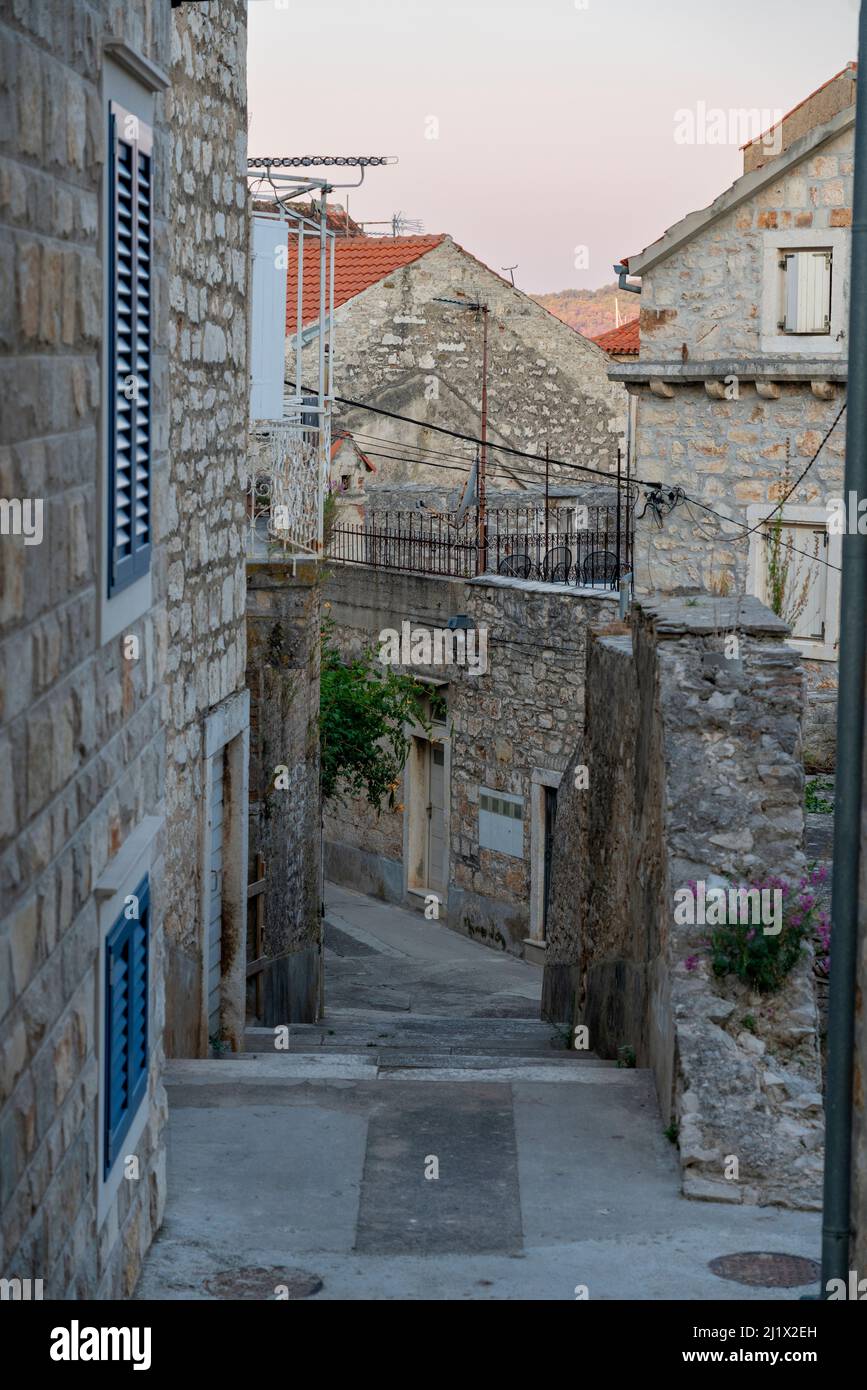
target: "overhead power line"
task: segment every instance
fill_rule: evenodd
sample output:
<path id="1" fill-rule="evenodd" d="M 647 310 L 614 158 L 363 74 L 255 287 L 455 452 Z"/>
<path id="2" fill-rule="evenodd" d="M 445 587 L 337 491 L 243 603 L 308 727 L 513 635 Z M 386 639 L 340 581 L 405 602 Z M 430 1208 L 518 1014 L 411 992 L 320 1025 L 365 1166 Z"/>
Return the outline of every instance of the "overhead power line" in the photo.
<path id="1" fill-rule="evenodd" d="M 480 445 L 485 441 L 488 448 L 543 465 L 545 460 L 542 456 L 510 446 L 498 444 L 442 426 L 419 420 L 379 407 L 335 395 L 334 399 L 341 404 L 413 425 L 417 428 L 436 432 L 475 445 Z M 555 467 L 568 468 L 602 478 L 610 485 L 616 476 L 614 473 L 551 457 L 549 464 Z M 658 487 L 658 480 L 652 481 L 633 476 L 630 481 L 649 487 Z"/>
<path id="2" fill-rule="evenodd" d="M 750 533 L 757 531 L 781 509 L 796 490 L 818 458 L 828 440 L 845 412 L 847 403 L 845 400 L 837 415 L 831 424 L 811 459 L 781 500 L 777 503 L 769 514 L 751 528 Z"/>
<path id="3" fill-rule="evenodd" d="M 761 532 L 761 528 L 788 499 L 815 462 L 846 408 L 845 402 L 807 466 L 785 496 L 762 521 L 753 526 L 728 517 L 689 494 L 683 493 L 683 500 L 693 503 L 720 520 L 741 530 L 746 534 L 739 539 L 744 540 L 757 531 L 768 543 L 772 538 Z M 335 400 L 341 404 L 402 422 L 474 445 L 480 445 L 483 441 L 479 438 L 443 426 L 421 421 L 386 409 L 335 395 Z M 617 482 L 617 475 L 587 466 L 556 459 L 549 459 L 549 465 L 576 470 L 605 480 L 609 487 Z M 535 463 L 543 463 L 544 459 L 535 454 L 509 446 L 496 444 L 488 440 L 487 447 L 512 456 L 529 460 Z M 780 539 L 783 548 L 812 560 L 838 572 L 840 567 L 796 547 L 792 543 Z M 657 491 L 666 486 L 657 480 L 652 481 L 631 474 L 628 481 Z"/>
<path id="4" fill-rule="evenodd" d="M 745 534 L 736 539 L 743 542 L 758 529 L 747 524 L 726 516 L 687 493 L 686 500 L 700 507 L 705 511 L 726 523 L 742 530 Z M 799 554 L 828 568 L 840 572 L 840 567 L 831 563 L 814 554 L 799 549 L 791 543 L 780 538 L 780 545 L 793 553 Z M 760 537 L 768 543 L 772 542 L 772 537 L 765 533 L 759 531 Z"/>

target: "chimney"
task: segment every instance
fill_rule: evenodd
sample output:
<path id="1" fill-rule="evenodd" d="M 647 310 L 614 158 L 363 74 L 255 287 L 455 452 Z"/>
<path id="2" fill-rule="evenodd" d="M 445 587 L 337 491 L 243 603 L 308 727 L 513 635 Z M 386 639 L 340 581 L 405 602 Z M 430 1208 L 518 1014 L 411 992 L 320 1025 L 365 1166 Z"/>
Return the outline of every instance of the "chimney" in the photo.
<path id="1" fill-rule="evenodd" d="M 855 104 L 856 94 L 857 62 L 850 62 L 846 67 L 800 103 L 774 126 L 743 146 L 743 170 L 745 174 L 772 163 L 793 143 L 817 127 L 825 124 L 842 110 Z"/>

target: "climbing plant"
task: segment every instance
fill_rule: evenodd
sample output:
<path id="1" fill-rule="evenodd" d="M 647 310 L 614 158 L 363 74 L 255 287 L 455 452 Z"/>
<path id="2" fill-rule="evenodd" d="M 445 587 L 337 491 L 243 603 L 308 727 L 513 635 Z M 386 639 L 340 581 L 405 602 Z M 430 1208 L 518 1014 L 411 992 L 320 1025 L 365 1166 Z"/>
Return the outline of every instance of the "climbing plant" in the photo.
<path id="1" fill-rule="evenodd" d="M 429 732 L 430 726 L 425 689 L 415 679 L 382 665 L 370 646 L 352 661 L 345 660 L 334 640 L 334 621 L 327 616 L 322 623 L 321 648 L 320 732 L 322 799 L 336 797 L 340 800 L 363 795 L 378 812 L 385 804 L 392 810 L 411 744 L 405 726 L 416 723 Z"/>

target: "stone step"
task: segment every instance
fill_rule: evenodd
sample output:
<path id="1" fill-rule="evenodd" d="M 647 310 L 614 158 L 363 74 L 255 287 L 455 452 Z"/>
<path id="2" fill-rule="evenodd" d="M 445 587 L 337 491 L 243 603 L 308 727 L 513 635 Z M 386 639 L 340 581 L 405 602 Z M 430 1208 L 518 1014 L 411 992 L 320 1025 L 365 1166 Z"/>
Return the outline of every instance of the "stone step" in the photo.
<path id="1" fill-rule="evenodd" d="M 347 1052 L 364 1050 L 419 1052 L 425 1054 L 455 1054 L 551 1057 L 574 1058 L 579 1055 L 566 1049 L 563 1036 L 547 1025 L 535 1020 L 428 1018 L 403 1017 L 371 1020 L 333 1021 L 312 1025 L 290 1025 L 287 1048 L 278 1049 L 285 1052 L 321 1050 Z M 245 1051 L 261 1053 L 273 1051 L 277 1035 L 272 1028 L 248 1028 L 245 1033 Z"/>
<path id="2" fill-rule="evenodd" d="M 193 1100 L 191 1087 L 201 1096 L 207 1096 L 207 1089 L 217 1086 L 233 1091 L 238 1087 L 257 1085 L 278 1097 L 283 1087 L 308 1083 L 383 1082 L 409 1081 L 414 1082 L 492 1083 L 496 1084 L 527 1083 L 646 1086 L 648 1072 L 621 1068 L 590 1058 L 571 1065 L 560 1065 L 557 1058 L 508 1059 L 431 1057 L 425 1066 L 418 1057 L 408 1064 L 384 1064 L 375 1054 L 317 1053 L 247 1053 L 215 1060 L 195 1059 L 171 1059 L 165 1064 L 164 1079 L 172 1105 L 211 1103 L 207 1099 Z"/>

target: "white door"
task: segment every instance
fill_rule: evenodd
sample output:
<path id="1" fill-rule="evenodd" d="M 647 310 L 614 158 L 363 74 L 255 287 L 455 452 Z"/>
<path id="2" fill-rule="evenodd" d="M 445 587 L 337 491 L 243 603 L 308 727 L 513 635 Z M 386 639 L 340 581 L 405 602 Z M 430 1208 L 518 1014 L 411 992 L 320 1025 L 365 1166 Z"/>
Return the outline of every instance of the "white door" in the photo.
<path id="1" fill-rule="evenodd" d="M 445 764 L 443 744 L 428 744 L 429 790 L 427 813 L 428 817 L 427 877 L 427 886 L 434 891 L 443 892 L 445 888 L 446 849 L 445 844 L 445 784 L 444 780 Z"/>
<path id="2" fill-rule="evenodd" d="M 222 927 L 222 881 L 223 819 L 224 749 L 212 758 L 212 776 L 209 812 L 209 875 L 210 879 L 208 900 L 207 949 L 208 1032 L 211 1038 L 220 1032 L 220 994 Z"/>

